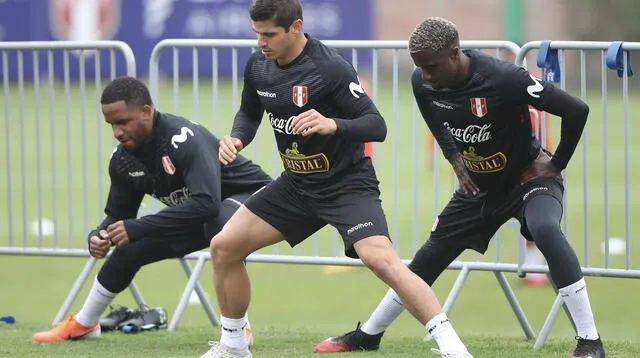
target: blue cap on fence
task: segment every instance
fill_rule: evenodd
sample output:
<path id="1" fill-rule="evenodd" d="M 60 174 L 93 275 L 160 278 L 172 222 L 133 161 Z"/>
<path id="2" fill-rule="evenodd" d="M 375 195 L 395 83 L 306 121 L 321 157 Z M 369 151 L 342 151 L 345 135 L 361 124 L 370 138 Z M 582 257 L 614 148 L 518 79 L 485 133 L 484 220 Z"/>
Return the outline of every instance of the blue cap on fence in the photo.
<path id="1" fill-rule="evenodd" d="M 623 55 L 626 55 L 627 75 L 629 77 L 633 76 L 633 72 L 631 66 L 630 56 L 630 52 L 623 50 L 623 41 L 616 41 L 612 42 L 607 51 L 606 56 L 606 63 L 608 68 L 613 70 L 617 70 L 618 76 L 623 78 L 624 72 L 624 60 Z"/>
<path id="2" fill-rule="evenodd" d="M 551 49 L 551 40 L 546 40 L 541 43 L 538 54 L 537 62 L 537 66 L 543 70 L 544 80 L 554 82 L 560 82 L 561 77 L 561 73 L 560 68 L 558 57 L 558 49 Z"/>

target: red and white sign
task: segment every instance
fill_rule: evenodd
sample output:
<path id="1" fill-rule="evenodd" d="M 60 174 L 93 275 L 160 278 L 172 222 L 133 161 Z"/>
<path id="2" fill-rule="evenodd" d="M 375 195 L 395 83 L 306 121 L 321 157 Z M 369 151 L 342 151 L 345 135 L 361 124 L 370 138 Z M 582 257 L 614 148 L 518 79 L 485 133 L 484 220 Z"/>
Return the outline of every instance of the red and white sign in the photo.
<path id="1" fill-rule="evenodd" d="M 103 40 L 112 39 L 115 35 L 120 24 L 121 12 L 121 0 L 51 0 L 50 12 L 52 33 L 57 40 L 88 41 Z"/>

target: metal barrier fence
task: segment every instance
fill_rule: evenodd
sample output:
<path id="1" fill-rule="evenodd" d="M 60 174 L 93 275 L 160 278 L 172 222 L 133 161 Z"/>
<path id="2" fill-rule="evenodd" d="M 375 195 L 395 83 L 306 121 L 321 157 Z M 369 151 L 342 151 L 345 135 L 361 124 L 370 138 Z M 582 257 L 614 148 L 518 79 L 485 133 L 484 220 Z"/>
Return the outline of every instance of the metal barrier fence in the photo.
<path id="1" fill-rule="evenodd" d="M 70 83 L 68 74 L 72 56 L 93 56 L 95 96 L 100 97 L 104 63 L 92 51 L 110 51 L 109 79 L 119 74 L 135 75 L 135 59 L 128 45 L 118 42 L 26 42 L 22 43 L 0 43 L 7 171 L 3 185 L 7 195 L 6 212 L 0 219 L 0 255 L 26 255 L 87 257 L 85 238 L 87 230 L 101 220 L 106 192 L 106 156 L 112 145 L 111 134 L 87 120 L 94 113 L 98 123 L 103 123 L 98 107 L 87 106 L 98 98 L 88 100 L 85 60 L 79 61 L 80 81 L 77 88 Z M 504 59 L 523 64 L 535 49 L 540 51 L 536 62 L 545 74 L 571 91 L 571 74 L 577 74 L 580 95 L 592 106 L 586 134 L 566 176 L 565 220 L 563 224 L 568 237 L 579 254 L 587 276 L 640 278 L 640 269 L 632 265 L 631 234 L 640 230 L 631 220 L 633 190 L 629 154 L 633 152 L 629 122 L 630 102 L 628 51 L 638 51 L 640 43 L 580 42 L 531 42 L 521 48 L 508 41 L 462 41 L 462 47 L 484 49 Z M 388 141 L 375 144 L 374 161 L 381 183 L 382 196 L 394 244 L 403 257 L 410 257 L 428 236 L 430 226 L 424 222 L 434 218 L 449 198 L 455 184 L 448 163 L 442 161 L 436 144 L 428 140 L 426 128 L 417 110 L 409 84 L 412 65 L 406 62 L 407 41 L 325 41 L 329 46 L 339 49 L 369 84 L 370 94 L 390 124 Z M 157 107 L 202 123 L 219 136 L 228 132 L 240 99 L 241 58 L 254 50 L 254 40 L 176 40 L 163 40 L 155 46 L 150 61 L 150 88 Z M 517 222 L 508 222 L 496 236 L 486 256 L 466 252 L 448 268 L 461 271 L 443 306 L 447 313 L 451 310 L 471 271 L 492 271 L 528 339 L 536 337 L 504 273 L 548 272 L 546 265 L 524 265 L 524 242 L 520 237 Z M 341 244 L 335 230 L 324 230 L 294 249 L 279 245 L 249 256 L 248 261 L 304 264 L 360 266 L 362 262 L 344 257 L 340 252 Z M 212 323 L 217 324 L 217 318 L 197 281 L 209 257 L 207 252 L 195 252 L 183 258 L 197 261 L 193 269 L 184 259 L 181 263 L 189 279 L 168 329 L 176 329 L 192 292 L 196 290 Z M 282 169 L 269 126 L 264 124 L 246 154 L 276 176 Z M 187 81 L 180 78 L 177 69 L 182 51 L 212 51 L 214 75 L 206 80 L 198 75 L 198 55 L 192 57 L 193 76 Z M 600 54 L 601 101 L 596 104 L 587 92 L 587 55 L 590 50 Z M 33 53 L 32 89 L 28 87 L 21 69 L 17 75 L 17 101 L 13 99 L 13 79 L 8 72 L 8 63 L 14 51 L 16 61 L 22 61 L 25 50 Z M 97 261 L 90 258 L 53 322 L 64 317 Z M 543 344 L 563 302 L 558 296 L 534 346 Z M 624 227 L 624 261 L 615 257 L 610 238 L 619 227 Z M 215 76 L 219 56 L 229 56 L 234 61 L 230 80 Z M 614 68 L 622 77 L 619 106 L 613 108 L 609 87 L 618 85 L 617 78 L 607 78 L 608 68 Z M 169 74 L 160 74 L 161 55 L 171 50 L 174 72 Z M 126 57 L 126 69 L 118 72 L 113 59 L 118 53 Z M 43 72 L 47 75 L 47 103 L 41 99 Z M 53 77 L 62 63 L 63 92 Z M 609 130 L 619 128 L 624 140 L 613 142 Z M 590 161 L 592 144 L 598 148 L 597 165 Z M 145 302 L 133 283 L 131 288 L 137 303 Z M 87 143 L 87 133 L 98 133 L 96 143 Z M 46 71 L 42 71 L 40 52 L 46 53 Z M 580 51 L 576 60 L 567 55 L 566 50 Z M 601 240 L 604 244 L 604 255 L 595 255 Z M 65 121 L 63 129 L 55 126 L 62 113 Z M 55 62 L 55 51 L 62 51 L 62 61 Z M 19 137 L 9 130 L 18 122 Z M 80 120 L 80 128 L 70 123 L 76 117 Z M 145 203 L 157 211 L 157 201 Z M 48 138 L 43 137 L 43 128 L 50 130 Z M 169 78 L 171 90 L 167 89 L 165 77 Z M 26 104 L 33 98 L 33 109 Z M 618 187 L 620 172 L 624 179 Z M 610 205 L 623 197 L 619 205 Z M 541 133 L 546 131 L 543 119 Z"/>
<path id="2" fill-rule="evenodd" d="M 133 52 L 125 43 L 116 41 L 94 42 L 62 42 L 0 42 L 2 90 L 5 152 L 3 156 L 6 161 L 3 190 L 6 200 L 3 204 L 1 223 L 2 229 L 1 253 L 12 253 L 12 248 L 23 253 L 34 248 L 41 255 L 44 249 L 57 249 L 51 255 L 64 254 L 65 250 L 84 247 L 85 239 L 76 242 L 75 237 L 83 237 L 95 221 L 91 214 L 101 218 L 104 202 L 106 165 L 104 161 L 113 146 L 109 131 L 104 130 L 102 117 L 98 103 L 104 80 L 120 74 L 136 75 L 136 65 Z M 71 83 L 70 74 L 76 68 L 81 74 L 78 83 Z M 125 68 L 118 68 L 115 61 L 120 57 L 125 57 Z M 17 73 L 9 73 L 11 61 L 17 61 Z M 86 73 L 93 72 L 93 78 Z M 64 190 L 56 190 L 63 185 Z"/>
<path id="3" fill-rule="evenodd" d="M 638 101 L 630 101 L 630 78 L 632 74 L 630 52 L 640 50 L 640 43 L 573 41 L 538 41 L 524 44 L 515 63 L 522 65 L 528 57 L 533 57 L 533 52 L 537 52 L 534 63 L 540 68 L 545 80 L 555 82 L 562 88 L 585 100 L 590 106 L 590 116 L 579 147 L 568 169 L 564 172 L 565 184 L 563 230 L 577 252 L 585 275 L 615 277 L 640 278 L 640 264 L 632 265 L 632 255 L 631 234 L 640 231 L 638 223 L 632 223 L 632 197 L 638 197 L 638 190 L 630 186 L 632 167 L 629 160 L 630 154 L 640 150 L 637 142 L 630 142 L 634 132 L 630 127 L 630 114 L 639 111 Z M 562 298 L 558 295 L 541 330 L 535 348 L 540 347 L 547 338 L 554 320 L 563 304 Z M 529 271 L 528 265 L 520 265 L 520 271 Z M 595 92 L 590 86 L 594 82 L 600 86 Z M 601 249 L 602 256 L 593 253 Z M 617 72 L 614 76 L 610 76 L 611 71 Z"/>

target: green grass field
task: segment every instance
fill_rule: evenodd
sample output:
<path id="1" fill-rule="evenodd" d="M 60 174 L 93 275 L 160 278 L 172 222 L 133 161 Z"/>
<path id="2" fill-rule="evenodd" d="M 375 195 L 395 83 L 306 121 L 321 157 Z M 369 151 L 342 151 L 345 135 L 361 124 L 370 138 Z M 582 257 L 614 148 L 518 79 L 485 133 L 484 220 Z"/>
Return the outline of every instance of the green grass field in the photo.
<path id="1" fill-rule="evenodd" d="M 109 127 L 103 123 L 97 103 L 99 94 L 91 83 L 83 97 L 74 85 L 68 98 L 62 85 L 55 88 L 52 102 L 45 87 L 39 93 L 28 85 L 23 101 L 30 104 L 39 97 L 39 105 L 24 109 L 22 123 L 19 97 L 15 86 L 1 100 L 3 118 L 8 112 L 9 122 L 0 135 L 9 151 L 0 158 L 5 173 L 0 176 L 0 189 L 5 200 L 0 205 L 0 246 L 82 247 L 87 230 L 99 221 L 108 187 L 106 166 L 113 143 Z M 0 299 L 0 315 L 15 315 L 17 325 L 0 327 L 0 356 L 150 356 L 193 357 L 205 352 L 207 340 L 219 337 L 218 329 L 209 326 L 200 306 L 189 306 L 177 333 L 146 333 L 138 336 L 110 334 L 100 341 L 43 346 L 30 343 L 32 332 L 48 328 L 85 259 L 2 256 L 0 260 L 0 282 L 4 287 Z M 279 264 L 250 264 L 254 295 L 250 315 L 257 336 L 256 357 L 308 357 L 315 341 L 352 329 L 358 320 L 364 321 L 387 289 L 365 269 L 329 275 L 323 267 Z M 631 219 L 638 216 L 638 182 L 640 167 L 634 154 L 640 152 L 639 124 L 631 117 L 640 110 L 637 93 L 632 94 L 629 113 L 630 192 L 624 191 L 622 98 L 612 90 L 607 106 L 608 225 L 605 225 L 604 164 L 602 106 L 595 90 L 587 97 L 592 111 L 585 138 L 588 145 L 587 183 L 582 182 L 582 146 L 578 149 L 568 171 L 567 198 L 568 236 L 583 264 L 596 267 L 626 268 L 625 255 L 604 256 L 599 248 L 605 237 L 625 237 L 624 210 L 626 198 L 630 198 Z M 390 130 L 386 142 L 376 145 L 376 163 L 390 228 L 402 256 L 410 259 L 412 251 L 426 239 L 435 213 L 444 206 L 453 188 L 449 166 L 440 159 L 440 188 L 434 192 L 434 177 L 427 152 L 426 127 L 420 118 L 413 117 L 410 88 L 401 76 L 398 107 L 393 106 L 390 81 L 382 83 L 377 100 Z M 476 357 L 564 357 L 574 345 L 572 328 L 565 316 L 558 317 L 547 345 L 540 351 L 532 351 L 511 311 L 492 273 L 473 271 L 450 315 L 455 326 Z M 590 294 L 599 329 L 607 343 L 610 357 L 640 357 L 640 332 L 637 327 L 640 316 L 632 301 L 640 292 L 636 279 L 588 278 Z M 190 83 L 181 84 L 179 99 L 173 96 L 170 83 L 162 84 L 158 109 L 181 114 L 223 135 L 229 132 L 235 102 L 227 82 L 216 92 L 203 80 L 195 97 Z M 166 307 L 171 316 L 186 280 L 177 262 L 169 261 L 144 267 L 136 279 L 149 305 Z M 425 331 L 406 313 L 389 330 L 380 353 L 357 354 L 361 357 L 398 357 L 423 356 L 433 344 L 420 342 Z M 554 299 L 552 288 L 527 289 L 514 274 L 507 275 L 533 327 L 539 330 Z M 286 245 L 265 249 L 264 253 L 340 255 L 343 247 L 330 230 L 325 230 L 293 251 Z M 507 227 L 484 256 L 467 253 L 461 258 L 467 260 L 517 262 L 518 240 L 516 230 Z M 282 164 L 273 156 L 273 137 L 267 122 L 262 124 L 257 140 L 244 152 L 271 173 L 279 173 Z M 40 235 L 28 225 L 40 217 L 57 218 L 55 235 Z M 450 270 L 434 286 L 443 302 L 458 273 Z M 640 270 L 640 248 L 632 244 L 630 269 Z M 208 264 L 200 283 L 214 297 Z M 631 244 L 640 231 L 640 223 L 630 222 Z M 584 246 L 583 214 L 586 210 L 589 245 Z M 127 292 L 115 301 L 120 304 L 134 304 Z M 77 311 L 86 296 L 86 286 L 72 310 Z M 554 120 L 551 130 L 556 139 L 559 132 L 559 121 Z M 217 95 L 220 101 L 216 111 L 212 99 Z M 581 199 L 585 187 L 589 201 Z M 394 145 L 398 148 L 397 159 L 393 153 Z"/>

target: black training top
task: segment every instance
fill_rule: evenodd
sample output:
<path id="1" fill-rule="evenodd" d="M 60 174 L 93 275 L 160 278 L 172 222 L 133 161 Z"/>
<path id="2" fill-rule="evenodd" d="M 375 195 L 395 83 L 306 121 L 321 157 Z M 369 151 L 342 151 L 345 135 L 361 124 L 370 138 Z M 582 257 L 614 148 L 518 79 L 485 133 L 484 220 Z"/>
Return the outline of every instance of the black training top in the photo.
<path id="1" fill-rule="evenodd" d="M 232 195 L 240 193 L 253 193 L 272 180 L 257 164 L 241 156 L 230 165 L 221 166 L 218 156 L 219 140 L 203 126 L 181 117 L 155 111 L 152 138 L 133 152 L 128 151 L 121 144 L 115 148 L 110 159 L 109 170 L 111 185 L 105 211 L 107 216 L 98 229 L 103 229 L 115 221 L 125 220 L 125 225 L 130 241 L 141 237 L 169 235 L 204 223 L 218 214 L 221 201 Z M 151 195 L 168 206 L 154 214 L 135 219 L 144 194 Z"/>
<path id="2" fill-rule="evenodd" d="M 414 95 L 421 113 L 447 158 L 457 153 L 461 153 L 466 167 L 474 181 L 482 191 L 507 190 L 517 184 L 521 173 L 539 154 L 541 145 L 532 132 L 528 104 L 536 108 L 562 117 L 561 141 L 551 161 L 560 169 L 564 169 L 572 155 L 579 140 L 588 114 L 588 107 L 584 102 L 556 88 L 550 83 L 534 77 L 523 68 L 475 50 L 464 50 L 464 54 L 469 57 L 471 62 L 468 82 L 461 88 L 436 90 L 423 80 L 420 68 L 415 69 L 411 78 Z"/>
<path id="3" fill-rule="evenodd" d="M 371 160 L 364 156 L 364 142 L 383 141 L 386 136 L 386 124 L 376 107 L 364 91 L 353 67 L 333 49 L 329 48 L 316 39 L 308 38 L 305 48 L 297 58 L 285 66 L 279 66 L 276 61 L 267 60 L 261 52 L 253 53 L 245 68 L 241 107 L 235 117 L 231 136 L 239 138 L 246 147 L 253 139 L 265 111 L 275 135 L 279 152 L 285 169 L 284 173 L 299 189 L 312 196 L 325 196 L 357 178 L 354 182 L 370 182 L 377 185 Z M 293 133 L 292 121 L 298 114 L 314 109 L 323 115 L 336 121 L 338 129 L 336 135 L 324 135 L 314 134 L 307 137 Z"/>

